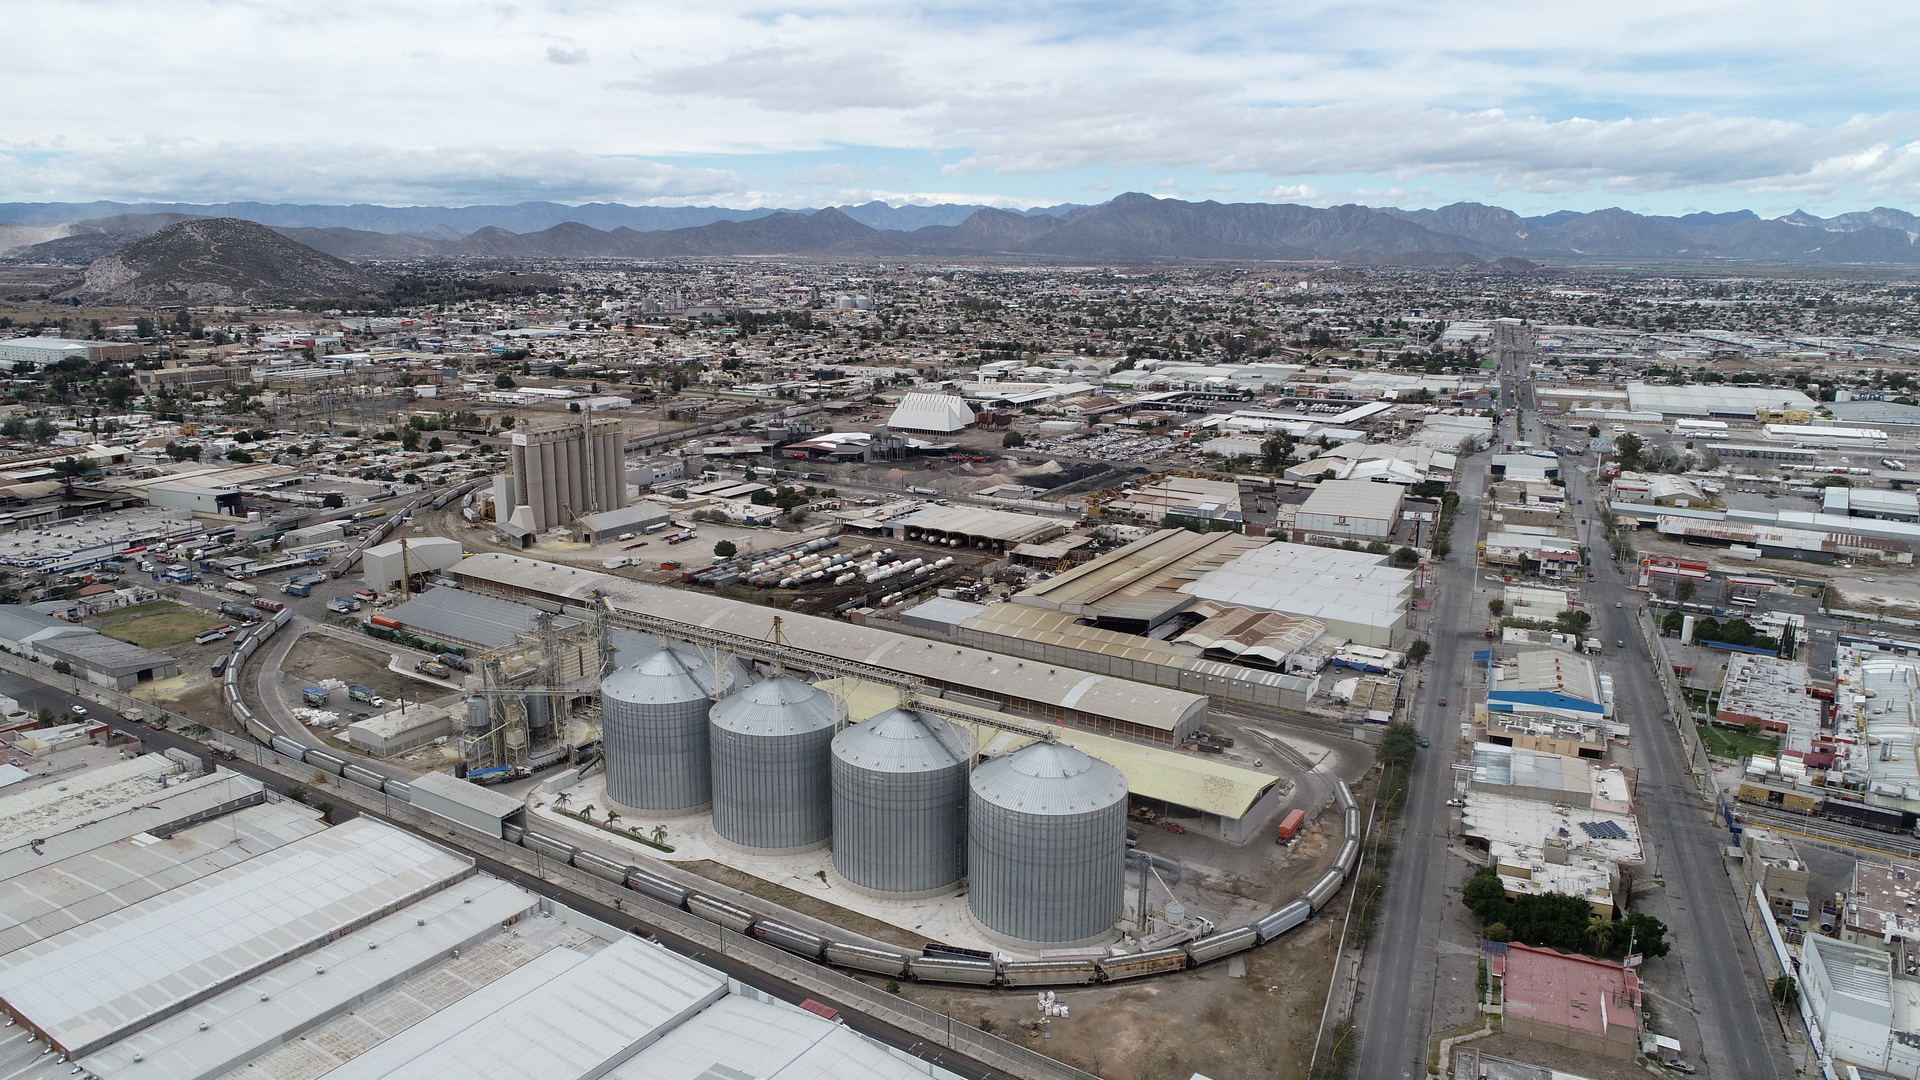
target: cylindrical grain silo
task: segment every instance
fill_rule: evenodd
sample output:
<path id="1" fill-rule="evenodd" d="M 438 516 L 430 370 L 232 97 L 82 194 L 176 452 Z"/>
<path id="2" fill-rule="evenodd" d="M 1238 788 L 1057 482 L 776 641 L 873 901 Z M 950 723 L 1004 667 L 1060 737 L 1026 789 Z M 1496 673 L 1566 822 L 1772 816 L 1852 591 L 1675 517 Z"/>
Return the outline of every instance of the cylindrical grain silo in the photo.
<path id="1" fill-rule="evenodd" d="M 608 797 L 621 806 L 661 814 L 688 814 L 705 810 L 711 803 L 708 715 L 711 701 L 676 654 L 662 649 L 633 666 L 620 669 L 602 681 L 602 721 Z"/>
<path id="2" fill-rule="evenodd" d="M 967 754 L 962 736 L 939 720 L 903 709 L 893 709 L 841 731 L 832 741 L 833 859 L 836 872 L 853 887 L 877 895 L 898 898 L 927 897 L 954 889 L 965 872 Z"/>
<path id="3" fill-rule="evenodd" d="M 969 812 L 969 909 L 981 925 L 991 932 L 1016 943 L 1089 944 L 1106 938 L 1123 912 L 1127 794 L 1126 780 L 1116 768 L 1062 743 L 1039 742 L 978 766 L 972 773 Z"/>
<path id="4" fill-rule="evenodd" d="M 491 726 L 488 700 L 485 696 L 473 695 L 466 699 L 465 727 L 469 735 L 476 735 L 486 732 Z"/>
<path id="5" fill-rule="evenodd" d="M 688 641 L 673 641 L 666 645 L 685 665 L 689 673 L 710 697 L 738 691 L 753 682 L 752 670 L 739 657 L 728 653 L 719 653 L 719 671 L 714 671 L 712 660 L 716 651 Z M 636 664 L 661 649 L 663 645 L 657 636 L 623 628 L 615 628 L 610 635 L 615 667 L 622 668 Z"/>
<path id="6" fill-rule="evenodd" d="M 837 715 L 836 703 L 828 694 L 790 676 L 780 675 L 757 683 L 716 703 L 711 712 L 711 740 L 713 824 L 720 838 L 742 847 L 762 852 L 801 851 L 823 847 L 831 838 L 832 789 L 830 760 Z"/>

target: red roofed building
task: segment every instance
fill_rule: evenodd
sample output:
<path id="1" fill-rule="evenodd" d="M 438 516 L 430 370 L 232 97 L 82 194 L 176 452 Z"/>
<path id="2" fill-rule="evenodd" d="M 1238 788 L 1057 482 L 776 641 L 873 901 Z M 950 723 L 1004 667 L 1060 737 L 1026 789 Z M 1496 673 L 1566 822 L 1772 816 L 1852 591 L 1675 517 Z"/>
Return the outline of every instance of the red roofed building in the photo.
<path id="1" fill-rule="evenodd" d="M 1603 1056 L 1631 1060 L 1637 1053 L 1641 995 L 1636 972 L 1619 964 L 1512 943 L 1505 956 L 1502 989 L 1504 1027 L 1507 1032 Z"/>

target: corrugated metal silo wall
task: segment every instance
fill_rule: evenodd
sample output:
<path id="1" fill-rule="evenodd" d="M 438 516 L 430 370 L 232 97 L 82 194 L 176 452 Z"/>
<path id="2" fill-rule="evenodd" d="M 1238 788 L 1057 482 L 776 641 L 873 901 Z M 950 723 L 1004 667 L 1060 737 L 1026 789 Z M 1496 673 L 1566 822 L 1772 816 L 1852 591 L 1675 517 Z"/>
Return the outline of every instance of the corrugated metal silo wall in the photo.
<path id="1" fill-rule="evenodd" d="M 615 802 L 634 809 L 667 812 L 694 812 L 709 806 L 712 800 L 708 713 L 712 702 L 704 698 L 679 703 L 640 705 L 609 695 L 604 696 L 602 720 L 606 759 L 608 796 Z"/>
<path id="2" fill-rule="evenodd" d="M 970 801 L 968 902 L 973 913 L 985 926 L 1008 937 L 1030 942 L 1074 942 L 1109 931 L 1124 907 L 1126 799 L 1081 814 L 1029 814 L 1001 807 L 976 795 Z"/>
<path id="3" fill-rule="evenodd" d="M 927 893 L 957 884 L 965 872 L 966 846 L 967 772 L 964 761 L 941 769 L 916 772 L 886 772 L 863 769 L 834 755 L 832 759 L 834 865 L 840 874 L 857 885 L 880 893 Z"/>
<path id="4" fill-rule="evenodd" d="M 811 847 L 826 842 L 832 836 L 832 778 L 829 761 L 834 728 L 786 735 L 751 735 L 712 725 L 713 824 L 720 837 L 746 847 L 775 850 Z"/>

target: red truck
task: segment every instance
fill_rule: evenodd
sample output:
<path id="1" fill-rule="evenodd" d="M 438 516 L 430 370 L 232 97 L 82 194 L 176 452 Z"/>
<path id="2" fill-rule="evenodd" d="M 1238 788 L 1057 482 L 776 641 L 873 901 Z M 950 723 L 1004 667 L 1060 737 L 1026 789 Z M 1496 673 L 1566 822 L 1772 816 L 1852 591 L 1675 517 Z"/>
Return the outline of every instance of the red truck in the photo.
<path id="1" fill-rule="evenodd" d="M 252 607 L 270 613 L 278 613 L 285 610 L 285 603 L 265 598 L 257 598 L 252 601 Z"/>
<path id="2" fill-rule="evenodd" d="M 1304 811 L 1297 808 L 1290 811 L 1278 826 L 1276 843 L 1285 843 L 1296 836 L 1305 819 Z"/>

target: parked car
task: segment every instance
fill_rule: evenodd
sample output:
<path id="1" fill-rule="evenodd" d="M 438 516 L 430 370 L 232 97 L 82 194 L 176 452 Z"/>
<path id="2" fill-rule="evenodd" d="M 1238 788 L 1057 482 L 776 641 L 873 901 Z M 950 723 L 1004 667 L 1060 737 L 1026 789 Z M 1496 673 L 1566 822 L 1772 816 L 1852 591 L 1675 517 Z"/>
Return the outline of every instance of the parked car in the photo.
<path id="1" fill-rule="evenodd" d="M 1664 1065 L 1668 1068 L 1689 1075 L 1695 1074 L 1697 1069 L 1685 1060 L 1676 1058 L 1665 1060 Z"/>

